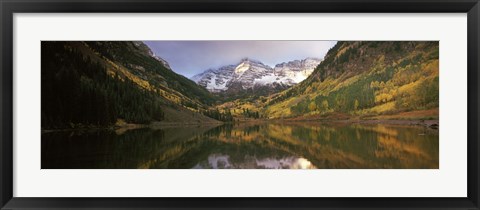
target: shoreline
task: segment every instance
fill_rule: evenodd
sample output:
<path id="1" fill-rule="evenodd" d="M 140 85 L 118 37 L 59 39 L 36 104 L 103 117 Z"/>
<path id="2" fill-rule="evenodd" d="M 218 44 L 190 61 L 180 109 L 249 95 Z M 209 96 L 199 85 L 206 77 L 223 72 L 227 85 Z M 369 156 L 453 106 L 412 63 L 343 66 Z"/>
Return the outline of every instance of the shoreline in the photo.
<path id="1" fill-rule="evenodd" d="M 324 116 L 316 115 L 307 116 L 295 117 L 280 119 L 279 120 L 287 122 L 311 122 L 334 123 L 345 123 L 368 124 L 378 124 L 399 125 L 403 125 L 422 126 L 434 129 L 439 129 L 439 111 L 438 107 L 433 109 L 408 111 L 388 114 L 368 116 L 356 115 L 335 112 Z"/>
<path id="2" fill-rule="evenodd" d="M 176 127 L 182 126 L 183 127 L 194 127 L 213 126 L 217 125 L 218 126 L 226 124 L 237 124 L 260 123 L 326 123 L 349 124 L 374 124 L 397 125 L 423 126 L 435 130 L 439 129 L 439 120 L 437 119 L 428 120 L 418 119 L 272 119 L 268 120 L 258 120 L 235 122 L 213 122 L 199 123 L 195 122 L 191 123 L 181 122 L 153 122 L 149 124 L 134 124 L 126 123 L 121 125 L 98 127 L 67 128 L 61 129 L 49 129 L 41 130 L 41 133 L 59 132 L 78 131 L 106 130 L 110 130 L 124 132 L 130 130 L 145 128 L 158 129 Z"/>
<path id="3" fill-rule="evenodd" d="M 123 130 L 123 132 L 129 130 L 145 128 L 153 128 L 151 129 L 159 128 L 180 127 L 178 126 L 193 127 L 207 126 L 218 125 L 222 125 L 226 122 L 206 122 L 202 123 L 194 122 L 153 122 L 149 124 L 122 123 L 110 126 L 89 126 L 73 128 L 48 129 L 41 129 L 41 133 L 60 132 L 77 131 L 81 131 L 104 130 L 112 130 L 114 131 Z"/>
<path id="4" fill-rule="evenodd" d="M 302 120 L 293 120 L 285 119 L 279 121 L 283 122 L 292 123 L 298 122 L 313 123 L 327 123 L 350 124 L 374 124 L 397 125 L 403 125 L 418 126 L 422 126 L 434 129 L 439 129 L 439 120 L 437 119 L 428 120 L 416 119 L 314 119 L 306 120 L 308 119 Z"/>
<path id="5" fill-rule="evenodd" d="M 48 129 L 41 129 L 41 133 L 57 132 L 78 131 L 107 130 L 120 131 L 124 132 L 130 130 L 144 128 L 158 129 L 176 127 L 190 127 L 217 126 L 227 124 L 238 124 L 261 123 L 324 123 L 353 124 L 376 124 L 399 125 L 422 126 L 433 129 L 439 129 L 439 119 L 429 118 L 425 115 L 417 115 L 419 111 L 414 111 L 412 112 L 407 112 L 381 116 L 373 116 L 362 118 L 363 117 L 341 114 L 336 114 L 328 116 L 315 116 L 267 119 L 257 119 L 243 118 L 232 122 L 210 121 L 203 122 L 195 121 L 183 121 L 177 122 L 167 121 L 155 121 L 148 124 L 144 124 L 128 123 L 122 120 L 117 121 L 116 125 L 105 126 L 77 125 L 70 128 Z M 433 110 L 434 112 L 438 112 L 438 110 Z"/>

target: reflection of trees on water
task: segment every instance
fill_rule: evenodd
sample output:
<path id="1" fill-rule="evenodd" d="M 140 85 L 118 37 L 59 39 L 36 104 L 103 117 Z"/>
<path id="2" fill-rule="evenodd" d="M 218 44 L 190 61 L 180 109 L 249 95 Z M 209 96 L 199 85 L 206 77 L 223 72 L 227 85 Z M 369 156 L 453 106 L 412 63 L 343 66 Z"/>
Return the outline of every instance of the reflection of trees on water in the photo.
<path id="1" fill-rule="evenodd" d="M 228 168 L 340 168 L 438 168 L 438 131 L 412 126 L 367 125 L 353 124 L 330 124 L 306 123 L 284 124 L 263 123 L 258 124 L 227 124 L 215 127 L 194 127 L 129 130 L 118 136 L 112 131 L 100 131 L 72 134 L 67 132 L 47 133 L 42 135 L 42 168 L 214 168 L 212 163 Z M 211 157 L 221 157 L 217 163 Z"/>

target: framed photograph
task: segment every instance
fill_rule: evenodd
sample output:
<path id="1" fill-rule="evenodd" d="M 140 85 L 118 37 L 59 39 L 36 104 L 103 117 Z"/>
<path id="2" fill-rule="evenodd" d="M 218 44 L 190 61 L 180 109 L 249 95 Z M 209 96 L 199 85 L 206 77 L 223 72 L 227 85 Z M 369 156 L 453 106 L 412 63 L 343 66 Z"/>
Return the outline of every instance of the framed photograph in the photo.
<path id="1" fill-rule="evenodd" d="M 1 1 L 1 122 L 0 209 L 118 209 L 333 209 L 479 209 L 478 83 L 479 79 L 479 7 L 478 0 L 388 1 L 275 1 L 157 0 L 136 2 L 129 0 L 95 1 Z"/>

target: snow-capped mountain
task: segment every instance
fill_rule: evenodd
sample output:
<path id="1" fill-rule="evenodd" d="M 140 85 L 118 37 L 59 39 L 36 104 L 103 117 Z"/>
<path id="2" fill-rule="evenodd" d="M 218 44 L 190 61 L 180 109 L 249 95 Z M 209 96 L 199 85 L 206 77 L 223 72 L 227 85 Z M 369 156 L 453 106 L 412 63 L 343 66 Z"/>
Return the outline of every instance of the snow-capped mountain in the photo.
<path id="1" fill-rule="evenodd" d="M 191 79 L 200 85 L 212 92 L 220 92 L 235 89 L 241 89 L 245 90 L 257 87 L 264 87 L 268 86 L 277 87 L 289 87 L 298 83 L 304 80 L 312 73 L 314 69 L 322 60 L 315 58 L 309 58 L 302 60 L 296 60 L 275 65 L 274 68 L 264 64 L 262 62 L 247 58 L 244 58 L 239 64 L 224 66 L 217 69 L 209 69 L 202 73 L 195 75 Z"/>
<path id="2" fill-rule="evenodd" d="M 234 76 L 235 70 L 237 66 L 235 65 L 227 65 L 229 66 L 224 66 L 217 69 L 209 69 L 202 73 L 196 75 L 191 78 L 193 81 L 209 90 L 211 92 L 217 92 L 225 90 L 227 90 L 227 83 L 231 81 L 231 79 L 235 77 Z"/>
<path id="3" fill-rule="evenodd" d="M 321 61 L 320 59 L 312 58 L 308 58 L 303 60 L 296 60 L 285 63 L 277 64 L 274 69 L 276 75 L 280 78 L 285 78 L 283 82 L 291 86 L 300 82 L 307 78 L 311 74 Z"/>

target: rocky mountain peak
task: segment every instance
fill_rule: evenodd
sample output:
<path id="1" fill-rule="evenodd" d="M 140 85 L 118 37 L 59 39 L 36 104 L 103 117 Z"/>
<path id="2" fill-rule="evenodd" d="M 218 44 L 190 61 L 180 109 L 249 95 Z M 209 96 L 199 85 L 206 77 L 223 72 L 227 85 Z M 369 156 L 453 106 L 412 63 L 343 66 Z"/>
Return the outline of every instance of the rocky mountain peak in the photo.
<path id="1" fill-rule="evenodd" d="M 171 70 L 171 68 L 166 60 L 156 55 L 146 44 L 141 41 L 133 41 L 132 43 L 135 47 L 139 49 L 141 53 L 147 56 L 149 56 L 154 58 L 162 63 L 167 69 Z"/>
<path id="2" fill-rule="evenodd" d="M 315 67 L 319 64 L 321 60 L 316 58 L 307 58 L 303 60 L 295 60 L 278 64 L 273 68 L 257 60 L 245 57 L 236 65 L 231 65 L 225 66 L 215 69 L 209 69 L 192 77 L 192 80 L 212 92 L 220 92 L 234 89 L 238 91 L 242 89 L 244 90 L 261 87 L 275 87 L 277 90 L 279 86 L 287 88 L 300 82 L 309 76 L 313 71 Z"/>

